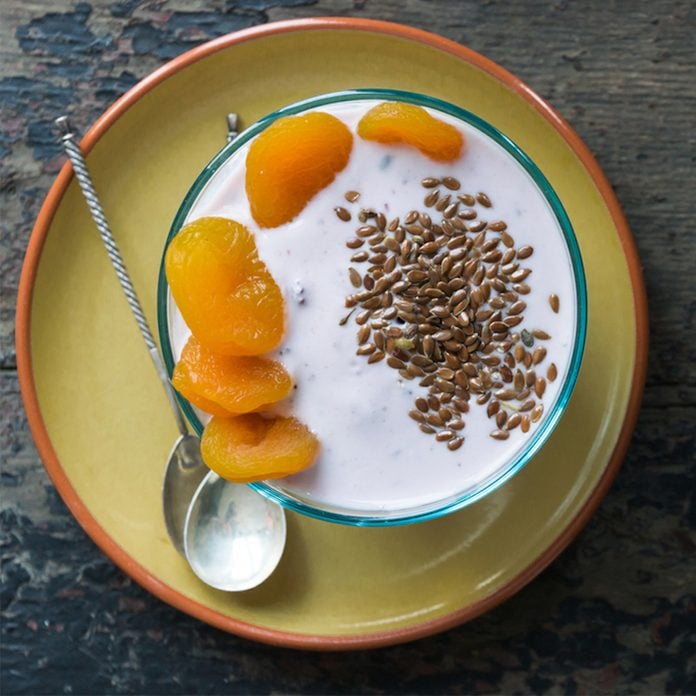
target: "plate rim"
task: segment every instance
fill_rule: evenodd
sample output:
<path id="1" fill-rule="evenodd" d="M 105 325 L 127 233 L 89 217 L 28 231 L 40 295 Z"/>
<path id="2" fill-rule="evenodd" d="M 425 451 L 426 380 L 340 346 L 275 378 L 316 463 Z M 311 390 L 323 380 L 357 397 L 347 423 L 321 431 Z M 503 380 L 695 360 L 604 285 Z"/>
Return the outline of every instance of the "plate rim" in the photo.
<path id="1" fill-rule="evenodd" d="M 605 495 L 619 470 L 631 439 L 639 413 L 646 376 L 648 351 L 648 308 L 646 291 L 636 245 L 620 205 L 607 178 L 589 149 L 566 121 L 541 97 L 517 77 L 481 54 L 451 40 L 418 28 L 380 20 L 339 17 L 315 17 L 274 22 L 234 32 L 205 43 L 168 62 L 139 82 L 109 107 L 95 122 L 81 141 L 82 150 L 87 154 L 118 118 L 156 85 L 193 63 L 216 52 L 241 43 L 278 34 L 316 30 L 353 30 L 387 35 L 423 44 L 451 54 L 485 71 L 523 98 L 559 133 L 585 168 L 604 201 L 620 240 L 632 289 L 636 335 L 635 358 L 629 397 L 623 422 L 615 447 L 596 485 L 581 508 L 551 544 L 515 577 L 490 595 L 446 615 L 407 627 L 367 634 L 313 635 L 266 628 L 228 616 L 189 598 L 160 580 L 133 559 L 99 524 L 77 494 L 61 465 L 44 422 L 32 371 L 31 354 L 31 314 L 34 286 L 45 239 L 56 212 L 72 178 L 72 168 L 69 162 L 64 164 L 44 200 L 28 242 L 19 281 L 15 330 L 18 379 L 31 433 L 47 473 L 73 516 L 106 556 L 141 586 L 173 607 L 224 631 L 272 645 L 312 650 L 342 650 L 381 647 L 422 638 L 467 622 L 509 599 L 545 569 L 568 545 L 587 523 Z"/>

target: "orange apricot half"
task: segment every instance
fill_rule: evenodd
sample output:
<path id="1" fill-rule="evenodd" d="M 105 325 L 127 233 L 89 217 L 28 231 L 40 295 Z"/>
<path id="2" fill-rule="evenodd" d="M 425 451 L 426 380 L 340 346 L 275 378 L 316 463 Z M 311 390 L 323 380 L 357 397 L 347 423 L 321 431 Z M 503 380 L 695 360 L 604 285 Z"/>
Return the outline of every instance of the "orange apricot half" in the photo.
<path id="1" fill-rule="evenodd" d="M 320 112 L 311 112 L 303 114 L 279 118 L 258 136 L 250 145 L 246 161 L 246 190 L 253 219 L 262 227 L 271 229 L 294 219 L 315 195 L 333 181 L 336 175 L 347 166 L 352 148 L 353 137 L 347 126 L 334 116 Z"/>
<path id="2" fill-rule="evenodd" d="M 165 272 L 174 299 L 186 323 L 199 341 L 210 350 L 223 355 L 260 355 L 276 348 L 282 340 L 285 320 L 284 302 L 281 291 L 263 262 L 259 259 L 253 235 L 244 226 L 230 219 L 218 217 L 205 217 L 185 225 L 170 243 L 165 256 Z"/>
<path id="3" fill-rule="evenodd" d="M 201 452 L 206 465 L 226 480 L 242 483 L 283 477 L 301 471 L 313 463 L 319 451 L 319 442 L 310 430 L 297 419 L 290 417 L 265 418 L 256 413 L 227 417 L 214 416 L 205 427 L 201 441 Z"/>
<path id="4" fill-rule="evenodd" d="M 203 346 L 195 337 L 191 336 L 185 346 L 172 374 L 172 384 L 187 400 L 212 415 L 230 415 L 250 412 L 284 399 L 292 390 L 292 380 L 281 364 L 266 358 L 251 356 L 225 356 L 214 353 Z"/>
<path id="5" fill-rule="evenodd" d="M 433 160 L 441 162 L 450 162 L 460 158 L 464 147 L 464 138 L 457 128 L 434 117 L 420 106 L 399 102 L 383 102 L 370 109 L 359 121 L 357 131 L 361 138 L 385 144 L 404 144 L 418 149 L 423 154 Z"/>

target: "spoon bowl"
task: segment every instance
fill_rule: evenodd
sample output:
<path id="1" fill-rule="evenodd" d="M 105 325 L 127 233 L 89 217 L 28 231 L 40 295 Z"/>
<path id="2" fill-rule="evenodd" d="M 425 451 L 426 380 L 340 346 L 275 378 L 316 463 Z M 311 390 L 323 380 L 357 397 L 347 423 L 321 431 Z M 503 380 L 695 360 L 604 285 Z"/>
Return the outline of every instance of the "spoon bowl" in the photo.
<path id="1" fill-rule="evenodd" d="M 210 471 L 200 483 L 190 503 L 185 521 L 183 539 L 185 555 L 195 574 L 208 585 L 224 591 L 243 591 L 256 586 L 265 580 L 275 569 L 282 556 L 286 539 L 286 520 L 283 508 L 262 496 L 246 485 L 232 484 Z"/>
<path id="2" fill-rule="evenodd" d="M 171 541 L 179 553 L 185 555 L 183 539 L 186 515 L 193 496 L 208 470 L 202 460 L 200 450 L 200 442 L 198 438 L 190 434 L 180 436 L 175 443 L 168 458 L 163 481 L 162 496 L 163 510 L 166 528 Z"/>

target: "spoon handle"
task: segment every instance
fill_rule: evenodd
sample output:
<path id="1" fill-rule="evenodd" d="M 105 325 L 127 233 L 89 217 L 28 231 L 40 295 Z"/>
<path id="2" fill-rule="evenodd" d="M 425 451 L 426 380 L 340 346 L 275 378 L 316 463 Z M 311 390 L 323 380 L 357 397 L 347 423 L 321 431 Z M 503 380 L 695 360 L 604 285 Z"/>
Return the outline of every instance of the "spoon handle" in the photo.
<path id="1" fill-rule="evenodd" d="M 75 175 L 85 198 L 92 217 L 97 227 L 121 286 L 166 393 L 180 433 L 184 435 L 188 435 L 188 427 L 178 406 L 175 392 L 171 384 L 156 344 L 145 317 L 133 285 L 116 242 L 112 234 L 96 192 L 83 155 L 74 137 L 68 118 L 63 115 L 54 121 L 59 131 L 64 149 L 72 164 Z"/>

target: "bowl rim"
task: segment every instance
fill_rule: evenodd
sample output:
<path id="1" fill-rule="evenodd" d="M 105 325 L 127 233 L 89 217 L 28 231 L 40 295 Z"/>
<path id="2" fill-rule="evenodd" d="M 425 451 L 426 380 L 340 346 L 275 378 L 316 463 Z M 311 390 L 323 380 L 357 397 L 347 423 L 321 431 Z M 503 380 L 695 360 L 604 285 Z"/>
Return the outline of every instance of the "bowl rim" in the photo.
<path id="1" fill-rule="evenodd" d="M 472 620 L 507 600 L 534 579 L 563 551 L 585 526 L 607 493 L 621 466 L 638 419 L 646 377 L 649 339 L 647 295 L 639 255 L 626 218 L 609 181 L 588 147 L 559 113 L 520 79 L 488 58 L 454 41 L 421 29 L 387 21 L 344 17 L 319 17 L 273 22 L 225 35 L 186 52 L 153 72 L 123 95 L 103 113 L 86 133 L 79 145 L 88 154 L 110 127 L 134 104 L 167 78 L 207 56 L 244 42 L 276 35 L 315 30 L 361 31 L 415 42 L 445 52 L 482 70 L 522 98 L 561 136 L 587 171 L 603 201 L 614 224 L 625 259 L 634 300 L 635 340 L 635 360 L 624 420 L 611 455 L 595 486 L 575 515 L 548 546 L 512 579 L 487 596 L 440 617 L 409 626 L 365 634 L 319 636 L 263 627 L 222 613 L 184 595 L 161 580 L 132 558 L 96 520 L 77 493 L 60 462 L 44 420 L 32 369 L 31 328 L 33 291 L 44 244 L 53 219 L 73 176 L 71 164 L 65 163 L 48 192 L 38 215 L 28 243 L 18 288 L 16 326 L 16 343 L 18 378 L 31 433 L 47 472 L 66 505 L 87 533 L 108 557 L 136 582 L 172 606 L 220 629 L 272 645 L 315 650 L 354 650 L 392 645 L 428 636 Z"/>
<path id="2" fill-rule="evenodd" d="M 248 483 L 251 488 L 286 508 L 321 521 L 364 527 L 384 527 L 415 523 L 438 518 L 457 511 L 487 496 L 508 481 L 528 464 L 548 440 L 558 424 L 570 399 L 579 374 L 586 341 L 588 312 L 586 279 L 579 245 L 569 218 L 557 193 L 536 163 L 508 136 L 481 117 L 468 110 L 441 99 L 420 93 L 386 88 L 359 88 L 320 94 L 282 107 L 261 118 L 221 148 L 195 178 L 176 213 L 164 244 L 157 283 L 157 319 L 161 352 L 170 379 L 175 366 L 169 328 L 169 311 L 171 298 L 165 272 L 165 259 L 168 246 L 181 229 L 200 196 L 230 158 L 278 119 L 331 105 L 349 102 L 372 101 L 405 102 L 447 114 L 472 127 L 492 140 L 517 162 L 532 180 L 548 204 L 559 227 L 569 257 L 575 292 L 575 310 L 574 337 L 571 355 L 563 382 L 553 404 L 529 439 L 517 450 L 509 462 L 472 487 L 439 500 L 385 514 L 379 511 L 361 511 L 335 506 L 318 505 L 264 481 Z M 177 392 L 179 405 L 198 436 L 202 435 L 203 425 L 189 401 Z"/>

